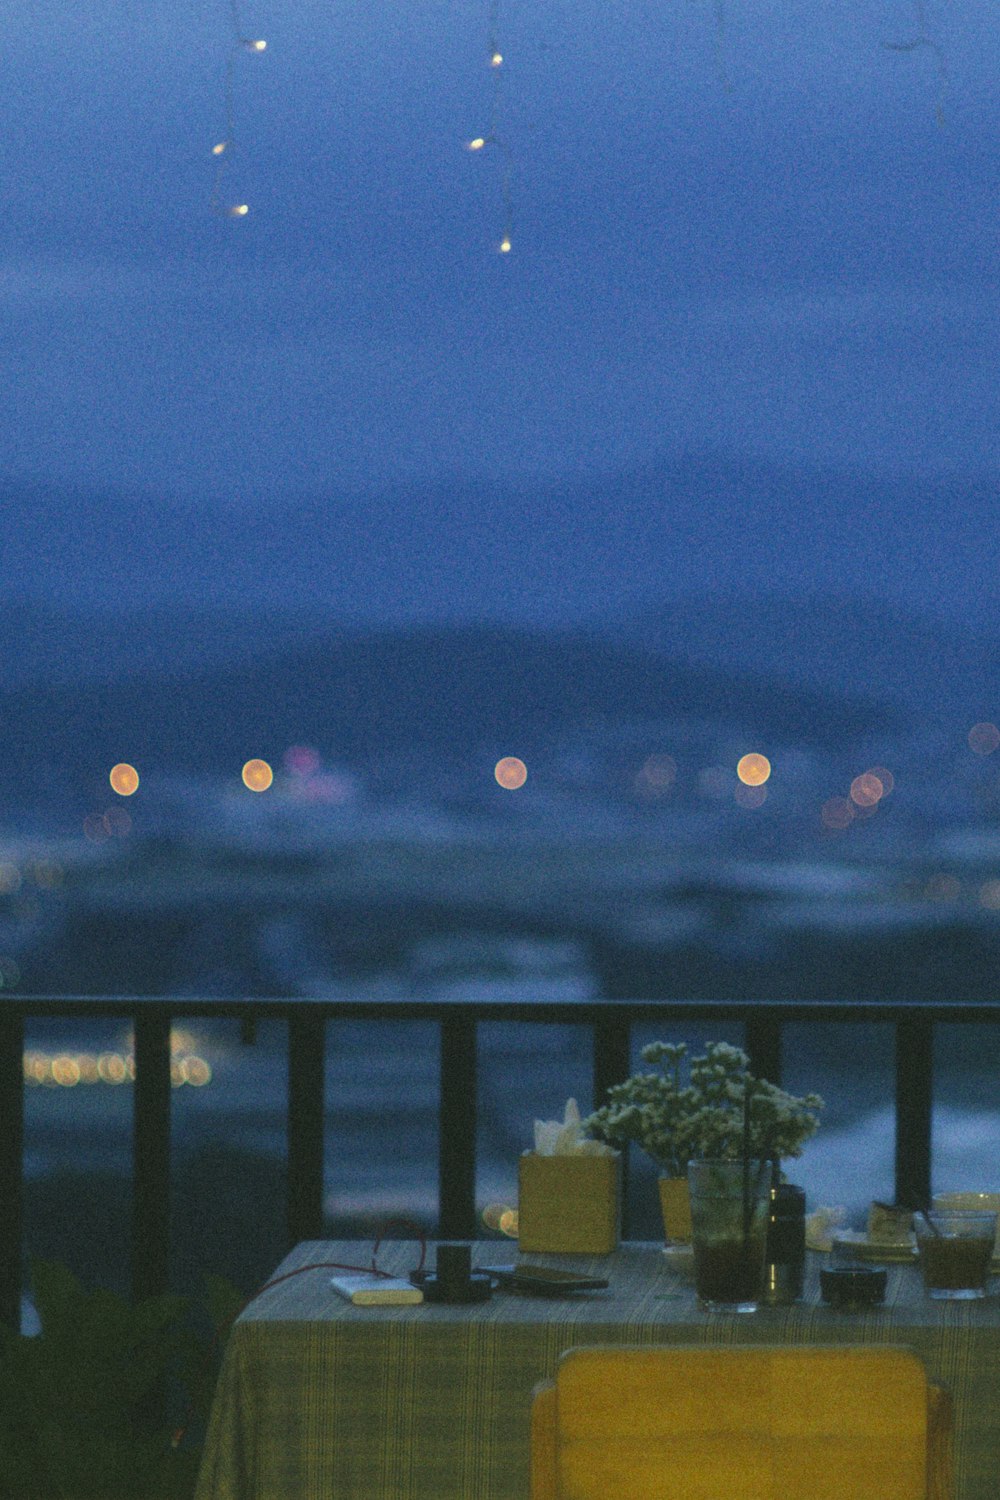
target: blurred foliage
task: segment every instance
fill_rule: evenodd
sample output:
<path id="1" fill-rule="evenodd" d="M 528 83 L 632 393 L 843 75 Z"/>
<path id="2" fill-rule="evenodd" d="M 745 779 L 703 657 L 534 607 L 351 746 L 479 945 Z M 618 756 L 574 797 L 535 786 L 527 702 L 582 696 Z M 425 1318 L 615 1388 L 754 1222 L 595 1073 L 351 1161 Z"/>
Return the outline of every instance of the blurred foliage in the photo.
<path id="1" fill-rule="evenodd" d="M 242 1295 L 219 1277 L 206 1278 L 204 1305 L 195 1308 L 189 1298 L 167 1295 L 131 1304 L 105 1288 L 88 1292 L 64 1264 L 36 1259 L 31 1266 L 33 1294 L 42 1334 L 27 1337 L 0 1326 L 0 1494 L 31 1500 L 186 1500 L 193 1492 L 200 1452 L 200 1436 L 214 1389 L 216 1358 L 223 1334 L 242 1303 Z M 183 1426 L 188 1437 L 174 1448 L 171 1437 Z"/>
<path id="2" fill-rule="evenodd" d="M 200 1297 L 204 1267 L 209 1267 L 248 1294 L 265 1280 L 287 1252 L 285 1164 L 280 1159 L 216 1141 L 208 1141 L 193 1151 L 176 1150 L 172 1163 L 170 1194 L 171 1290 Z M 64 1262 L 86 1285 L 103 1285 L 125 1295 L 130 1283 L 132 1188 L 128 1175 L 98 1168 L 82 1169 L 83 1153 L 77 1148 L 74 1163 L 25 1181 L 25 1235 L 32 1256 Z M 54 1138 L 45 1148 L 57 1159 L 61 1148 Z"/>

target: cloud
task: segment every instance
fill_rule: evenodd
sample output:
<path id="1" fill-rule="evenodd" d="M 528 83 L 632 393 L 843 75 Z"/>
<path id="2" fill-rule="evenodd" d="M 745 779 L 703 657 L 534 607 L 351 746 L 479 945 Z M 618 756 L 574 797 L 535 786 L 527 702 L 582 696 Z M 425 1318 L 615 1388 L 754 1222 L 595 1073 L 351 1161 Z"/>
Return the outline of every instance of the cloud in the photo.
<path id="1" fill-rule="evenodd" d="M 76 259 L 61 260 L 46 256 L 0 261 L 0 309 L 8 315 L 29 314 L 51 311 L 53 305 L 87 304 L 95 299 L 113 299 L 121 293 L 122 268 L 106 262 L 82 262 Z"/>

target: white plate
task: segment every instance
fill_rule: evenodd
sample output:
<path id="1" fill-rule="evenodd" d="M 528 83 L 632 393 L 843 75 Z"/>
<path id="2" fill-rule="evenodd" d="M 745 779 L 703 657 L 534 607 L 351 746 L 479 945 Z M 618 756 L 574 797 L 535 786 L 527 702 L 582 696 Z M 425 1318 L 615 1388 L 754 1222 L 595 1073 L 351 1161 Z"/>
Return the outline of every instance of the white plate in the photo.
<path id="1" fill-rule="evenodd" d="M 694 1258 L 692 1246 L 688 1244 L 671 1244 L 665 1246 L 662 1251 L 668 1269 L 678 1275 L 694 1277 Z"/>
<path id="2" fill-rule="evenodd" d="M 834 1235 L 834 1248 L 839 1245 L 849 1250 L 857 1259 L 877 1264 L 908 1264 L 915 1261 L 918 1254 L 914 1235 L 910 1235 L 908 1244 L 893 1244 L 870 1240 L 865 1232 L 842 1230 Z M 1000 1257 L 995 1253 L 991 1262 L 990 1274 L 1000 1273 Z"/>
<path id="3" fill-rule="evenodd" d="M 849 1250 L 859 1260 L 871 1261 L 880 1264 L 902 1264 L 911 1263 L 917 1255 L 915 1238 L 911 1232 L 906 1242 L 892 1243 L 871 1240 L 864 1231 L 840 1230 L 834 1236 L 834 1252 L 839 1245 Z"/>

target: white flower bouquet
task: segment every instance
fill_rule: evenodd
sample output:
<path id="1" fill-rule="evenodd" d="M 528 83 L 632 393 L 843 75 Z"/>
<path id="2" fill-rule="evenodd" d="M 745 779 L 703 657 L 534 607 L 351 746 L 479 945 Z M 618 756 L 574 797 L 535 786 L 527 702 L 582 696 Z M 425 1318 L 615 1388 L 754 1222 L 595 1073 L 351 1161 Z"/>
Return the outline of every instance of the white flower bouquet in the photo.
<path id="1" fill-rule="evenodd" d="M 704 1055 L 691 1058 L 686 1083 L 682 1080 L 682 1063 L 688 1050 L 685 1043 L 654 1042 L 641 1050 L 644 1062 L 661 1065 L 658 1072 L 638 1073 L 609 1089 L 609 1102 L 582 1122 L 592 1137 L 620 1148 L 632 1140 L 670 1176 L 684 1177 L 689 1160 L 739 1160 L 745 1157 L 776 1162 L 785 1157 L 799 1157 L 805 1142 L 815 1133 L 823 1100 L 813 1092 L 797 1098 L 766 1080 L 755 1078 L 748 1071 L 749 1058 L 742 1050 L 722 1042 L 708 1042 Z"/>

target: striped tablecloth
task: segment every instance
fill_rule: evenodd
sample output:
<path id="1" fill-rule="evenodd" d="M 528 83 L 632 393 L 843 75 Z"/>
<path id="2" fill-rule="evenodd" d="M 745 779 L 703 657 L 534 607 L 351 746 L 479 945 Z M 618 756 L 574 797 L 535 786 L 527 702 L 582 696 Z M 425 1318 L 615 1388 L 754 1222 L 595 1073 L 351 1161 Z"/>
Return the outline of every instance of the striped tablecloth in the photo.
<path id="1" fill-rule="evenodd" d="M 527 1500 L 529 1411 L 532 1386 L 553 1372 L 560 1352 L 573 1345 L 603 1343 L 865 1343 L 905 1345 L 920 1355 L 931 1377 L 946 1383 L 956 1400 L 957 1500 L 997 1500 L 1000 1495 L 1000 1295 L 975 1303 L 934 1303 L 925 1297 L 915 1267 L 890 1268 L 886 1306 L 866 1313 L 837 1313 L 819 1300 L 818 1257 L 811 1254 L 803 1303 L 742 1316 L 707 1313 L 697 1307 L 691 1284 L 668 1271 L 658 1246 L 631 1244 L 607 1258 L 525 1256 L 609 1277 L 608 1291 L 545 1299 L 499 1291 L 484 1305 L 467 1308 L 426 1304 L 397 1308 L 354 1308 L 329 1290 L 329 1270 L 316 1269 L 293 1277 L 263 1294 L 237 1321 L 228 1340 L 207 1436 L 195 1500 Z M 370 1244 L 316 1241 L 299 1244 L 274 1274 L 326 1260 L 366 1265 Z M 385 1244 L 378 1257 L 381 1268 L 404 1273 L 415 1265 L 414 1246 Z M 516 1261 L 516 1245 L 491 1241 L 474 1247 L 476 1265 Z"/>

